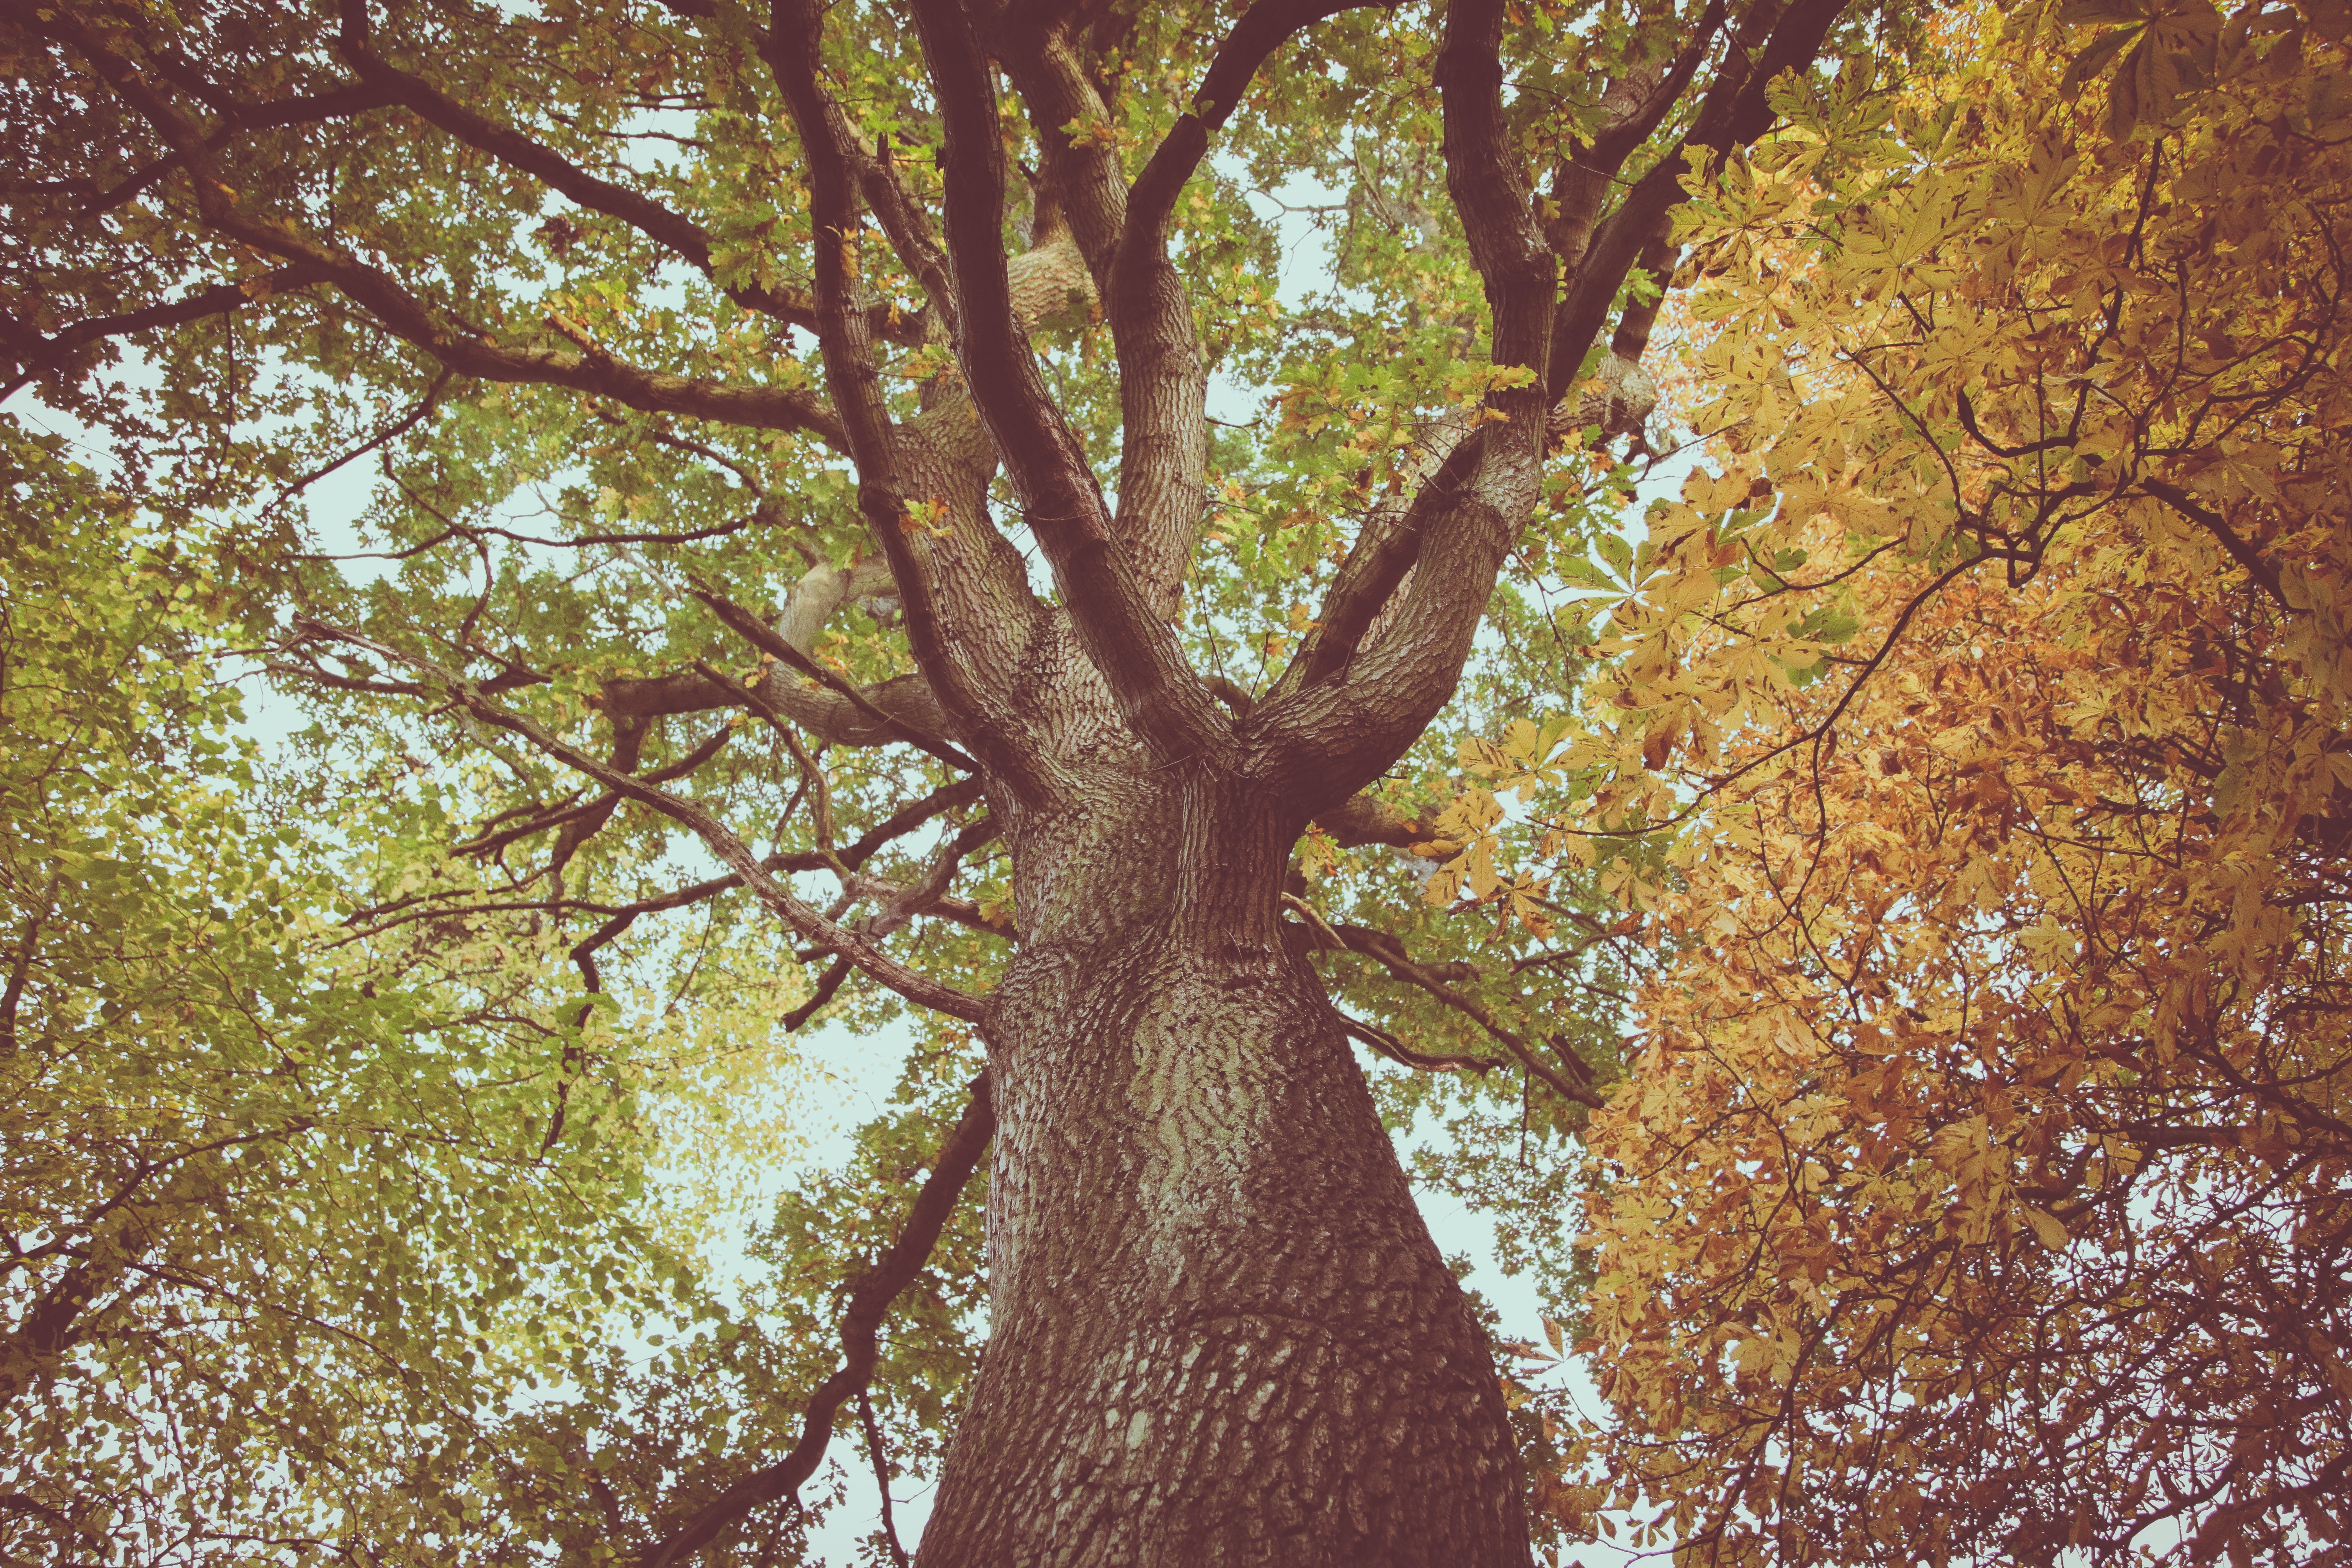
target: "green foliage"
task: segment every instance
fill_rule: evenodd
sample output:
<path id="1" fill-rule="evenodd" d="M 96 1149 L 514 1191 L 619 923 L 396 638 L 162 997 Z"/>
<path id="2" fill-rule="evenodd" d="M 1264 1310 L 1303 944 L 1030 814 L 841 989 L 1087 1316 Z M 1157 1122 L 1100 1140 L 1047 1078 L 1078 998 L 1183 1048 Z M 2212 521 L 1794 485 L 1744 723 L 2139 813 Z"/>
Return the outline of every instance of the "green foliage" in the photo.
<path id="1" fill-rule="evenodd" d="M 16 1560 L 205 1561 L 257 1537 L 293 1556 L 371 1541 L 530 1542 L 597 1524 L 573 1489 L 513 1472 L 512 1444 L 618 1404 L 638 1427 L 641 1405 L 612 1386 L 645 1377 L 614 1359 L 614 1334 L 717 1312 L 646 1191 L 658 1123 L 693 1111 L 692 1078 L 724 1067 L 706 1041 L 622 1029 L 546 980 L 549 954 L 445 920 L 424 940 L 397 938 L 356 914 L 354 890 L 428 881 L 446 856 L 438 795 L 388 795 L 366 750 L 317 755 L 304 771 L 279 769 L 247 734 L 226 639 L 247 608 L 215 532 L 161 522 L 58 452 L 10 430 L 0 482 L 5 620 L 0 620 L 0 1202 L 17 1329 L 0 1347 L 7 1398 L 0 1540 Z M 692 1416 L 666 1436 L 670 1448 L 701 1441 Z M 722 1364 L 695 1380 L 755 1373 Z M 758 1087 L 739 1067 L 728 1089 Z"/>

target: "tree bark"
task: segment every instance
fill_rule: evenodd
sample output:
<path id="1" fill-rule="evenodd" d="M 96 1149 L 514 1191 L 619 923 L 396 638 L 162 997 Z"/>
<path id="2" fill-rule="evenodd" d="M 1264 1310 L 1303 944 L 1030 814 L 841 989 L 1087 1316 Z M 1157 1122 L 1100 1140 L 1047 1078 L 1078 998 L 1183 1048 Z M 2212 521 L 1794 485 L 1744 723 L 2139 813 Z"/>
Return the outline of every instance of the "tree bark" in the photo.
<path id="1" fill-rule="evenodd" d="M 1300 824 L 1247 784 L 1198 771 L 1096 766 L 1069 806 L 1010 810 L 1024 943 L 986 1023 L 999 1121 L 988 1216 L 993 1331 L 918 1556 L 922 1568 L 1012 1564 L 1444 1564 L 1462 1568 L 1529 1562 L 1518 1462 L 1486 1338 L 1430 1235 L 1298 930 L 1279 921 L 1279 885 Z"/>

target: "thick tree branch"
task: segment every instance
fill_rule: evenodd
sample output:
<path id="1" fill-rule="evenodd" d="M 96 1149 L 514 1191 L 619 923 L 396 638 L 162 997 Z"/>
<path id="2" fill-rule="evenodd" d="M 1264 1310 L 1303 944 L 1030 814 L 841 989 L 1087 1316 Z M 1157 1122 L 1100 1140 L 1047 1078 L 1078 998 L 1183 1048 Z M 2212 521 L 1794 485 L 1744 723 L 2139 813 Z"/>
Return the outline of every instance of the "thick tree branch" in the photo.
<path id="1" fill-rule="evenodd" d="M 85 1310 L 121 1270 L 120 1264 L 108 1270 L 85 1258 L 70 1264 L 50 1288 L 33 1300 L 15 1331 L 0 1337 L 0 1405 L 10 1402 L 76 1341 Z"/>
<path id="2" fill-rule="evenodd" d="M 822 37 L 822 12 L 814 0 L 773 0 L 766 57 L 802 139 L 808 167 L 820 344 L 828 383 L 857 468 L 859 509 L 899 591 L 911 650 L 958 736 L 1009 778 L 1023 779 L 1028 771 L 1002 720 L 995 715 L 966 662 L 984 650 L 959 646 L 944 626 L 936 584 L 910 537 L 911 512 L 900 485 L 896 447 L 859 302 L 857 195 L 845 126 L 819 85 L 816 72 Z"/>
<path id="3" fill-rule="evenodd" d="M 1504 0 L 1454 0 L 1433 74 L 1442 94 L 1448 184 L 1490 305 L 1492 362 L 1521 375 L 1491 390 L 1482 404 L 1480 427 L 1454 447 L 1417 494 L 1402 529 L 1421 566 L 1367 660 L 1349 638 L 1361 636 L 1388 596 L 1369 592 L 1393 570 L 1390 589 L 1402 578 L 1396 544 L 1374 569 L 1336 585 L 1326 608 L 1351 623 L 1347 632 L 1306 649 L 1246 725 L 1247 738 L 1276 760 L 1270 770 L 1305 792 L 1310 811 L 1345 798 L 1390 764 L 1450 699 L 1505 554 L 1540 492 L 1543 443 L 1550 399 L 1545 392 L 1557 266 L 1540 231 L 1501 99 Z"/>
<path id="4" fill-rule="evenodd" d="M 77 348 L 100 340 L 187 323 L 225 313 L 327 279 L 324 270 L 306 264 L 297 264 L 201 290 L 175 300 L 134 311 L 86 319 L 45 337 L 5 318 L 5 341 L 12 373 L 0 397 L 17 390 L 26 381 L 58 368 Z"/>
<path id="5" fill-rule="evenodd" d="M 1546 346 L 1531 318 L 1550 303 L 1554 263 L 1536 221 L 1515 135 L 1506 121 L 1501 100 L 1504 0 L 1455 0 L 1446 10 L 1444 38 L 1432 74 L 1442 94 L 1447 183 L 1493 314 L 1493 359 L 1497 364 L 1540 368 Z M 1507 414 L 1539 396 L 1530 389 L 1521 389 L 1493 405 Z"/>
<path id="6" fill-rule="evenodd" d="M 19 1252 L 16 1262 L 61 1252 L 77 1256 L 52 1286 L 32 1300 L 14 1331 L 0 1334 L 0 1408 L 91 1331 L 90 1305 L 132 1266 L 137 1252 L 152 1243 L 154 1215 L 189 1202 L 194 1162 L 223 1151 L 298 1136 L 311 1130 L 311 1121 L 297 1117 L 283 1125 L 257 1131 L 233 1133 L 182 1148 L 162 1158 L 137 1161 L 130 1176 L 110 1197 L 75 1217 L 67 1218 L 61 1229 L 89 1237 L 86 1247 L 68 1246 L 63 1237 L 28 1256 Z M 165 1191 L 140 1200 L 154 1178 L 169 1172 L 173 1178 Z"/>
<path id="7" fill-rule="evenodd" d="M 1448 180 L 1495 317 L 1494 354 L 1496 363 L 1525 366 L 1536 374 L 1533 384 L 1490 396 L 1485 412 L 1515 430 L 1520 443 L 1539 439 L 1545 414 L 1554 398 L 1545 395 L 1543 319 L 1550 310 L 1553 259 L 1538 226 L 1500 108 L 1502 7 L 1489 0 L 1469 0 L 1450 9 L 1435 76 L 1444 93 Z M 1306 689 L 1337 676 L 1353 660 L 1375 618 L 1422 556 L 1433 530 L 1457 517 L 1472 499 L 1489 461 L 1494 426 L 1483 423 L 1457 440 L 1422 485 L 1400 522 L 1357 550 L 1336 578 L 1318 626 L 1276 689 L 1285 692 Z"/>
<path id="8" fill-rule="evenodd" d="M 945 721 L 928 683 L 920 675 L 902 675 L 861 691 L 857 702 L 828 688 L 811 689 L 780 663 L 771 666 L 760 688 L 763 695 L 810 732 L 829 744 L 870 747 L 905 742 L 909 732 L 927 736 L 935 745 L 947 746 Z M 613 680 L 591 700 L 597 710 L 614 717 L 662 717 L 746 706 L 740 689 L 731 683 L 716 683 L 690 669 L 662 676 Z M 886 720 L 872 719 L 870 710 L 884 713 Z"/>
<path id="9" fill-rule="evenodd" d="M 1547 408 L 1567 395 L 1631 268 L 1638 262 L 1663 271 L 1671 258 L 1664 241 L 1671 209 L 1683 199 L 1684 148 L 1696 146 L 1720 151 L 1761 133 L 1771 122 L 1764 86 L 1781 70 L 1807 66 L 1842 9 L 1839 0 L 1801 0 L 1784 11 L 1767 5 L 1751 11 L 1698 111 L 1691 134 L 1648 172 L 1585 244 L 1586 218 L 1577 216 L 1554 238 L 1579 250 L 1566 294 L 1554 312 L 1540 397 Z M 1338 678 L 1361 655 L 1364 640 L 1429 547 L 1433 531 L 1460 509 L 1486 461 L 1494 427 L 1482 426 L 1458 441 L 1425 481 L 1400 522 L 1359 546 L 1337 575 L 1318 623 L 1276 691 L 1300 691 Z M 1596 197 L 1623 161 L 1670 110 L 1671 97 L 1687 85 L 1722 16 L 1712 5 L 1656 88 L 1598 138 L 1580 174 Z M 1485 96 L 1468 91 L 1485 59 L 1464 33 L 1448 104 L 1462 103 L 1465 154 L 1486 146 L 1489 159 L 1509 156 L 1507 147 L 1493 148 Z M 1470 189 L 1465 226 L 1475 210 L 1490 207 L 1505 230 L 1516 230 L 1517 203 L 1499 195 L 1482 197 L 1491 182 Z M 1629 310 L 1622 335 L 1628 347 L 1647 342 L 1648 310 Z M 1505 255 L 1500 238 L 1473 239 L 1496 253 Z M 1450 16 L 1448 51 L 1457 47 Z M 1455 122 L 1449 118 L 1449 158 Z"/>
<path id="10" fill-rule="evenodd" d="M 1433 822 L 1406 816 L 1367 795 L 1360 794 L 1316 816 L 1315 824 L 1344 848 L 1376 844 L 1404 848 L 1438 837 Z"/>
<path id="11" fill-rule="evenodd" d="M 948 747 L 948 719 L 927 680 L 919 675 L 896 677 L 867 691 L 821 668 L 814 689 L 789 672 L 804 668 L 769 650 L 777 660 L 762 675 L 761 693 L 795 722 L 827 743 L 867 747 L 905 740 L 927 750 Z M 889 567 L 880 556 L 871 556 L 845 569 L 819 561 L 791 587 L 768 635 L 780 639 L 801 659 L 810 660 L 818 633 L 841 607 L 860 595 L 890 586 Z M 668 675 L 612 681 L 591 700 L 612 717 L 653 717 L 743 705 L 742 692 L 731 682 L 714 683 L 697 672 L 682 671 Z M 734 614 L 757 620 L 749 611 L 730 606 Z"/>
<path id="12" fill-rule="evenodd" d="M 1036 224 L 1065 226 L 1098 289 L 1108 290 L 1111 267 L 1125 228 L 1128 188 L 1117 147 L 1102 137 L 1064 134 L 1064 126 L 1108 124 L 1110 111 L 1085 62 L 1076 32 L 1079 6 L 1054 0 L 1049 4 L 1008 5 L 986 42 L 997 55 L 1028 114 L 1043 166 L 1032 179 Z"/>
<path id="13" fill-rule="evenodd" d="M 1455 441 L 1416 491 L 1398 521 L 1360 543 L 1340 565 L 1314 628 L 1304 641 L 1290 670 L 1276 683 L 1276 695 L 1313 686 L 1337 675 L 1352 661 L 1375 621 L 1418 560 L 1430 528 L 1449 510 L 1477 469 L 1484 454 L 1485 430 L 1475 427 Z"/>
<path id="14" fill-rule="evenodd" d="M 918 0 L 913 8 L 945 131 L 945 233 L 959 300 L 958 357 L 977 408 L 1054 574 L 1081 645 L 1103 676 L 1130 728 L 1163 763 L 1231 752 L 1231 729 L 1190 669 L 1171 627 L 1161 620 L 1127 550 L 1118 541 L 1083 448 L 1045 384 L 1014 306 L 1001 235 L 1005 173 L 993 81 L 969 15 L 953 0 Z"/>
<path id="15" fill-rule="evenodd" d="M 819 79 L 816 92 L 832 121 L 836 142 L 845 149 L 866 204 L 880 224 L 900 258 L 928 295 L 929 309 L 946 320 L 952 330 L 954 301 L 946 260 L 927 214 L 909 198 L 892 164 L 887 143 L 869 155 L 859 143 L 857 133 Z M 887 306 L 877 304 L 868 311 L 875 332 L 895 342 L 914 344 L 928 341 L 929 322 L 920 317 L 889 324 Z M 698 21 L 715 21 L 720 13 L 712 0 L 658 0 L 672 15 Z M 766 58 L 772 34 L 767 29 L 750 24 L 747 31 L 762 59 Z"/>
<path id="16" fill-rule="evenodd" d="M 717 1538 L 720 1532 L 759 1507 L 793 1494 L 822 1461 L 840 1406 L 868 1385 L 878 1355 L 877 1334 L 892 1302 L 923 1267 L 993 1134 L 994 1121 L 990 1079 L 985 1071 L 972 1080 L 967 1108 L 942 1149 L 899 1234 L 881 1259 L 858 1280 L 841 1321 L 844 1363 L 812 1396 L 804 1411 L 802 1436 L 782 1459 L 735 1482 L 638 1557 L 638 1568 L 670 1568 Z"/>
<path id="17" fill-rule="evenodd" d="M 1219 47 L 1192 102 L 1152 154 L 1129 194 L 1115 259 L 1108 272 L 1105 301 L 1121 374 L 1122 433 L 1117 531 L 1133 559 L 1155 614 L 1172 617 L 1180 596 L 1182 569 L 1202 519 L 1208 447 L 1205 411 L 1206 374 L 1191 300 L 1166 252 L 1174 205 L 1209 147 L 1210 138 L 1234 110 L 1258 68 L 1291 37 L 1318 22 L 1370 0 L 1255 0 Z"/>
<path id="18" fill-rule="evenodd" d="M 55 873 L 26 921 L 25 930 L 9 963 L 5 987 L 0 987 L 0 1052 L 14 1053 L 18 1049 L 17 1014 L 35 960 L 37 945 L 44 924 L 55 910 L 60 878 Z"/>
<path id="19" fill-rule="evenodd" d="M 1601 205 L 1628 158 L 1657 130 L 1689 85 L 1721 27 L 1726 15 L 1724 0 L 1712 0 L 1675 58 L 1652 79 L 1636 70 L 1612 89 L 1614 112 L 1589 144 L 1574 150 L 1556 172 L 1553 198 L 1557 211 L 1547 219 L 1547 238 L 1572 275 L 1581 262 Z"/>

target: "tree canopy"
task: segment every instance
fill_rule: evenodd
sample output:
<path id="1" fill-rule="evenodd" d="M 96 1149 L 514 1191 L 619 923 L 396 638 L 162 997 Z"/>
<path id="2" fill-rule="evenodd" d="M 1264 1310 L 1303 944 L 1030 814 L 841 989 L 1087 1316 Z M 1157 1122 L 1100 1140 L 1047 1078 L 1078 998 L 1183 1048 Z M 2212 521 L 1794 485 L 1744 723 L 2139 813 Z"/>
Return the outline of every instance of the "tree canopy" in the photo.
<path id="1" fill-rule="evenodd" d="M 1675 1535 L 1722 1557 L 1871 1562 L 2175 1549 L 2188 1561 L 2307 1562 L 2345 1539 L 2352 1384 L 2347 1367 L 2347 1008 L 2343 921 L 2352 816 L 2347 503 L 2346 20 L 2340 12 L 2018 10 L 1891 99 L 1835 90 L 1790 107 L 1791 136 L 1751 159 L 1695 213 L 1694 361 L 1718 458 L 1647 516 L 1646 576 L 1612 616 L 1623 718 L 1589 742 L 1611 780 L 1580 805 L 1580 825 L 1685 816 L 1648 910 L 1677 940 L 1643 1007 L 1642 1061 L 1592 1136 L 1614 1179 L 1591 1206 L 1601 1258 L 1593 1323 L 1620 1424 L 1605 1439 L 1622 1481 L 1668 1500 Z"/>
<path id="2" fill-rule="evenodd" d="M 740 5 L 723 1 L 149 5 L 51 1 L 4 21 L 6 379 L 0 571 L 0 1552 L 10 1561 L 795 1562 L 850 1467 L 928 1481 L 1007 1398 L 981 1368 L 1050 1364 L 1004 1316 L 1024 1217 L 1124 1179 L 1191 1215 L 1260 1079 L 1213 1016 L 1099 1102 L 1034 1037 L 1148 1041 L 1153 1027 L 1069 1001 L 1195 946 L 1244 1010 L 1300 954 L 1420 1182 L 1471 1201 L 1606 1398 L 1582 1409 L 1489 1310 L 1516 1476 L 1474 1454 L 1451 1489 L 1558 1561 L 1597 1536 L 1700 1562 L 2307 1562 L 2350 1545 L 2352 1219 L 2343 915 L 2352 830 L 2347 11 L 2338 4 L 1726 5 Z M 803 1030 L 828 1022 L 897 1057 L 894 1096 L 831 1163 L 774 1184 L 818 1097 Z M 1153 1467 L 1213 1468 L 1102 1375 L 1076 1398 Z M 1372 1506 L 1305 1468 L 1239 1502 L 1270 1523 Z M 1311 1119 L 1248 1133 L 1358 1181 Z M 363 494 L 352 552 L 321 501 Z M 1385 1262 L 1328 1287 L 1378 1300 Z"/>

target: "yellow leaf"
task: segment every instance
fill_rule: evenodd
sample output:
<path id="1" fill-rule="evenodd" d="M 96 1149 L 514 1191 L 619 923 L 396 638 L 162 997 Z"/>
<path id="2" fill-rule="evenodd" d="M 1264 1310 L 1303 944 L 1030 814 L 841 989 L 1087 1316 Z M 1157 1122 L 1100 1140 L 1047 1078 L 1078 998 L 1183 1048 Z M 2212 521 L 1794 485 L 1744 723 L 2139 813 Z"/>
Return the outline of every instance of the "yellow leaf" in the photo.
<path id="1" fill-rule="evenodd" d="M 1493 862 L 1493 846 L 1495 841 L 1490 837 L 1483 837 L 1472 844 L 1467 858 L 1466 877 L 1474 895 L 1482 900 L 1493 895 L 1499 884 L 1500 879 Z"/>
<path id="2" fill-rule="evenodd" d="M 1642 746 L 1642 755 L 1644 768 L 1655 772 L 1664 767 L 1683 732 L 1685 714 L 1678 706 L 1658 720 L 1646 733 Z"/>
<path id="3" fill-rule="evenodd" d="M 2064 1226 L 2056 1217 L 2041 1209 L 2029 1206 L 2022 1210 L 2025 1219 L 2038 1240 L 2046 1247 L 2053 1251 L 2064 1251 L 2069 1245 L 2070 1237 Z"/>

